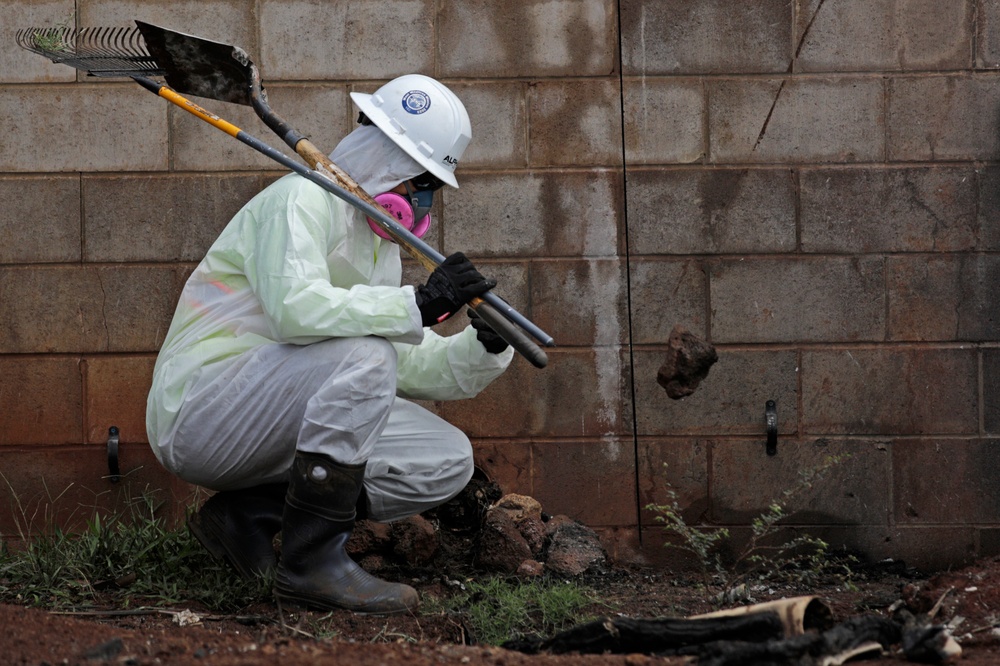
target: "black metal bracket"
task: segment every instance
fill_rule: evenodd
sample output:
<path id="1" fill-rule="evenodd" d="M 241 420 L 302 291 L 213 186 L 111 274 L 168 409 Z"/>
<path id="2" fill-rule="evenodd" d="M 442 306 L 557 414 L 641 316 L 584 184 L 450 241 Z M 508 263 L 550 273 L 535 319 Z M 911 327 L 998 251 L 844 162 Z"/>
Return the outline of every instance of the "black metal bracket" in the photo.
<path id="1" fill-rule="evenodd" d="M 110 479 L 111 483 L 116 483 L 120 481 L 119 452 L 119 430 L 117 426 L 111 426 L 109 429 L 109 436 L 107 444 L 108 465 L 110 474 Z"/>
<path id="2" fill-rule="evenodd" d="M 765 407 L 765 420 L 767 437 L 766 452 L 768 456 L 773 456 L 777 454 L 778 427 L 778 423 L 776 407 L 776 402 L 772 400 L 767 400 Z"/>

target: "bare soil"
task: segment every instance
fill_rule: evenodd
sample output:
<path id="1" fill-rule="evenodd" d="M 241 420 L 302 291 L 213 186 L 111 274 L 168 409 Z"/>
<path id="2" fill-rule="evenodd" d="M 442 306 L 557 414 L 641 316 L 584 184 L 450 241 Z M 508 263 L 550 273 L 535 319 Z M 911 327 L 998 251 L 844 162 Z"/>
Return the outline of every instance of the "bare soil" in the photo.
<path id="1" fill-rule="evenodd" d="M 213 616 L 196 607 L 186 608 L 197 617 L 161 610 L 133 610 L 109 608 L 84 614 L 63 614 L 10 605 L 0 605 L 0 664 L 131 664 L 135 665 L 186 664 L 337 664 L 426 666 L 439 664 L 559 666 L 573 664 L 599 666 L 686 663 L 681 659 L 639 654 L 619 655 L 528 655 L 498 647 L 478 645 L 466 619 L 459 615 L 424 611 L 413 616 L 365 617 L 348 613 L 280 612 L 274 605 L 264 604 L 243 610 L 239 615 Z M 836 622 L 867 614 L 886 614 L 893 602 L 902 599 L 913 613 L 926 613 L 939 603 L 934 622 L 943 623 L 964 617 L 953 633 L 964 650 L 959 663 L 974 665 L 1000 663 L 1000 640 L 992 630 L 1000 615 L 1000 558 L 982 561 L 959 571 L 929 576 L 883 564 L 864 571 L 852 590 L 831 586 L 802 590 L 791 586 L 752 589 L 750 603 L 806 594 L 817 594 L 833 611 Z M 715 609 L 701 586 L 665 572 L 633 569 L 616 569 L 581 581 L 599 594 L 602 603 L 590 610 L 593 617 L 621 615 L 638 618 L 685 617 Z M 446 577 L 411 580 L 425 599 L 443 599 L 455 591 Z M 897 651 L 861 663 L 907 663 Z"/>

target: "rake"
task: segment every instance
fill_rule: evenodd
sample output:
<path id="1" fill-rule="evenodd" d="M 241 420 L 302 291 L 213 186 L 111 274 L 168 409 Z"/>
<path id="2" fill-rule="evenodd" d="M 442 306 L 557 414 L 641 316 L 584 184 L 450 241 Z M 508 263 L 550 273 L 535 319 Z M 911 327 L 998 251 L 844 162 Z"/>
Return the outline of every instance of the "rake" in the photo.
<path id="1" fill-rule="evenodd" d="M 30 28 L 17 31 L 16 39 L 19 46 L 61 64 L 66 64 L 96 77 L 129 77 L 147 89 L 299 174 L 362 211 L 427 270 L 432 271 L 446 258 L 399 224 L 344 171 L 270 108 L 258 70 L 245 51 L 237 47 L 173 31 L 136 20 L 137 28 Z M 524 331 L 546 346 L 555 346 L 552 338 L 493 292 L 488 292 L 468 303 L 496 333 L 537 368 L 547 367 L 547 355 Z M 262 120 L 309 165 L 304 165 L 225 120 L 186 99 L 183 94 L 251 106 Z M 157 83 L 150 77 L 163 77 L 168 85 Z"/>

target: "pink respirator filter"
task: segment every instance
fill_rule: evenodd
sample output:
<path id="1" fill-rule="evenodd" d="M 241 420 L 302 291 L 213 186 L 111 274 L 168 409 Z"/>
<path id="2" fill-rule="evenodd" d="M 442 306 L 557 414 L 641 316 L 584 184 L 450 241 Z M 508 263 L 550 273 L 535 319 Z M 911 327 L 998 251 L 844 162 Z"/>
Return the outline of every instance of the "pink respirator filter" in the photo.
<path id="1" fill-rule="evenodd" d="M 414 211 L 408 200 L 402 195 L 392 192 L 387 192 L 374 197 L 375 201 L 381 205 L 399 224 L 419 238 L 423 237 L 429 228 L 431 221 L 430 213 L 414 223 Z M 382 238 L 391 240 L 390 236 L 369 216 L 367 220 L 372 231 Z"/>

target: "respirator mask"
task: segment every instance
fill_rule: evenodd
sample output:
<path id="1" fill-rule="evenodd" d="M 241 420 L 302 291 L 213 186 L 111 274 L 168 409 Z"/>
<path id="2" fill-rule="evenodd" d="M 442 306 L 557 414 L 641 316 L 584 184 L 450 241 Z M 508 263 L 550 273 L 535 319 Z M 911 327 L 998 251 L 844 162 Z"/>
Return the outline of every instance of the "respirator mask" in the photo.
<path id="1" fill-rule="evenodd" d="M 386 192 L 375 196 L 374 200 L 382 206 L 402 226 L 420 239 L 426 234 L 431 222 L 430 211 L 433 205 L 434 192 L 443 187 L 445 183 L 428 172 L 424 173 L 402 183 L 406 190 L 406 195 L 393 192 Z M 368 216 L 367 220 L 372 231 L 382 238 L 392 239 L 375 221 Z"/>

